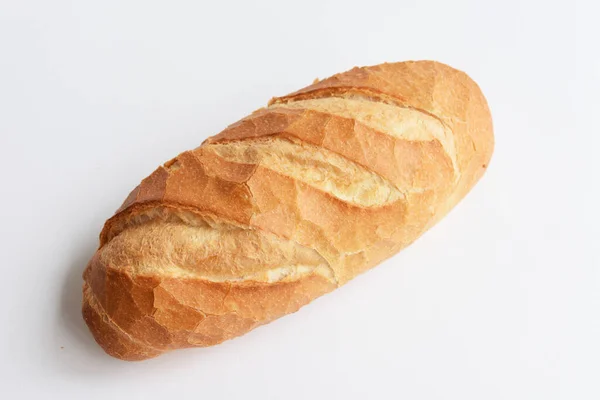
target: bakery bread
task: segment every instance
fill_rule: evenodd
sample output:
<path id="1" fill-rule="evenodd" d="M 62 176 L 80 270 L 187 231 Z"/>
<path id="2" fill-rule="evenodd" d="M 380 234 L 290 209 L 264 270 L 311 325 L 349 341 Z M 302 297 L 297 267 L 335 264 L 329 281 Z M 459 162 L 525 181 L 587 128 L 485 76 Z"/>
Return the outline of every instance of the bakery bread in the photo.
<path id="1" fill-rule="evenodd" d="M 143 360 L 177 348 L 213 345 L 240 335 L 298 309 L 310 301 L 334 289 L 406 247 L 440 219 L 469 191 L 487 168 L 493 149 L 492 123 L 487 103 L 478 86 L 464 73 L 437 62 L 421 61 L 385 64 L 354 69 L 317 82 L 292 94 L 272 99 L 268 105 L 206 140 L 200 147 L 183 153 L 161 166 L 137 186 L 101 231 L 100 246 L 84 271 L 83 316 L 95 338 L 108 354 L 126 360 Z"/>

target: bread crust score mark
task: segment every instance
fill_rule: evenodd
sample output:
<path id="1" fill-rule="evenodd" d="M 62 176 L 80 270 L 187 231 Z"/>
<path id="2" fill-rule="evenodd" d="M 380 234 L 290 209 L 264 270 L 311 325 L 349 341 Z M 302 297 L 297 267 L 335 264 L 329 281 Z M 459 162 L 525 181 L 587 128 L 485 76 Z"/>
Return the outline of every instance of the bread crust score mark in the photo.
<path id="1" fill-rule="evenodd" d="M 486 101 L 477 85 L 466 74 L 434 61 L 419 61 L 356 68 L 317 82 L 295 93 L 271 100 L 269 105 L 230 126 L 195 149 L 183 153 L 157 169 L 134 189 L 114 216 L 107 221 L 100 237 L 100 246 L 84 272 L 83 315 L 94 336 L 108 354 L 126 360 L 143 360 L 177 348 L 208 346 L 236 337 L 293 311 L 341 285 L 409 245 L 450 210 L 466 194 L 485 171 L 493 150 L 492 122 Z"/>

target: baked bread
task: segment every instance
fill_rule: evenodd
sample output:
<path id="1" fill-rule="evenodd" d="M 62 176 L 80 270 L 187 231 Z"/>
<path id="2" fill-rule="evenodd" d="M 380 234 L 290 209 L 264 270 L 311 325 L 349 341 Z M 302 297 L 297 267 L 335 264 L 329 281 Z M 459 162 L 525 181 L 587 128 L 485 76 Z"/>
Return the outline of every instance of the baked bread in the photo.
<path id="1" fill-rule="evenodd" d="M 143 360 L 173 349 L 218 344 L 296 310 L 312 300 L 336 288 L 410 244 L 448 212 L 467 193 L 485 171 L 493 150 L 492 123 L 487 103 L 478 86 L 465 74 L 438 62 L 423 61 L 385 64 L 353 69 L 318 82 L 289 95 L 272 99 L 268 105 L 206 140 L 200 147 L 183 153 L 157 169 L 134 189 L 101 232 L 99 248 L 84 271 L 83 316 L 98 343 L 111 355 L 126 360 Z"/>

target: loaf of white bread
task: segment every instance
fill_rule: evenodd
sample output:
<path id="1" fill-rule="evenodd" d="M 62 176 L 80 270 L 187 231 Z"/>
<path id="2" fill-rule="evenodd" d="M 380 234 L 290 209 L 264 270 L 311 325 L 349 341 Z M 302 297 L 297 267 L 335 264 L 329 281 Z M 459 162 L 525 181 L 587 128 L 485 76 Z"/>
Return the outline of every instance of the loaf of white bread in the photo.
<path id="1" fill-rule="evenodd" d="M 126 360 L 144 360 L 174 349 L 218 344 L 295 311 L 312 300 L 336 288 L 410 244 L 448 212 L 467 193 L 486 170 L 494 145 L 490 112 L 480 88 L 466 74 L 440 63 L 422 61 L 384 64 L 354 69 L 317 82 L 289 95 L 272 99 L 267 108 L 262 108 L 205 141 L 200 147 L 183 153 L 157 169 L 134 189 L 114 216 L 107 221 L 100 236 L 100 246 L 84 272 L 83 317 L 97 341 L 109 355 Z"/>

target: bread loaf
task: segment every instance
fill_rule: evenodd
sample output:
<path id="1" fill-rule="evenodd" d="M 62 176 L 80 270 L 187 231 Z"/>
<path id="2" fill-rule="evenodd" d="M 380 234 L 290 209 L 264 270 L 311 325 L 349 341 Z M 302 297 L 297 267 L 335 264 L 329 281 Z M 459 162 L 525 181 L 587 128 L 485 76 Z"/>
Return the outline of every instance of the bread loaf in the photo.
<path id="1" fill-rule="evenodd" d="M 84 271 L 83 316 L 95 338 L 108 354 L 126 360 L 146 359 L 177 348 L 213 345 L 240 335 L 298 309 L 310 301 L 334 289 L 410 244 L 442 217 L 468 192 L 486 169 L 493 150 L 492 122 L 486 101 L 477 85 L 465 74 L 440 63 L 425 61 L 386 64 L 353 69 L 313 84 L 294 93 L 271 100 L 268 107 L 259 110 L 205 141 L 200 147 L 183 153 L 161 166 L 137 186 L 101 231 L 100 246 Z"/>

